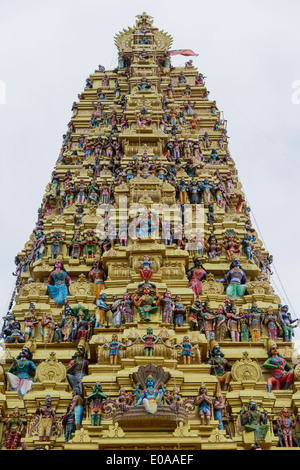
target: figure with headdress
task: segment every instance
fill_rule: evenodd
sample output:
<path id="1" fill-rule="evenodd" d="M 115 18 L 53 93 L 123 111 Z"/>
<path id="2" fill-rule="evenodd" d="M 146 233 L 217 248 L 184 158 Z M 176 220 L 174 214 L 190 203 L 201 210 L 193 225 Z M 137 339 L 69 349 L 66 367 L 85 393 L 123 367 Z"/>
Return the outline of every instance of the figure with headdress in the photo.
<path id="1" fill-rule="evenodd" d="M 212 408 L 213 402 L 212 398 L 208 396 L 207 392 L 207 388 L 203 382 L 199 390 L 199 395 L 195 398 L 194 403 L 195 406 L 198 406 L 198 411 L 201 423 L 201 425 L 209 425 L 210 423 L 211 418 L 212 414 Z"/>
<path id="2" fill-rule="evenodd" d="M 95 297 L 96 295 L 96 300 L 98 300 L 101 292 L 104 288 L 105 284 L 104 283 L 107 278 L 107 274 L 104 269 L 102 263 L 97 259 L 95 259 L 93 263 L 92 269 L 90 271 L 88 277 L 89 282 L 92 283 L 93 290 Z"/>
<path id="3" fill-rule="evenodd" d="M 55 266 L 53 270 L 50 274 L 47 283 L 49 295 L 54 300 L 56 304 L 63 304 L 68 296 L 67 282 L 69 286 L 72 282 L 70 277 L 63 267 L 62 261 L 58 258 L 55 263 Z"/>
<path id="4" fill-rule="evenodd" d="M 82 385 L 81 381 L 88 373 L 88 368 L 89 362 L 87 358 L 86 345 L 86 339 L 82 337 L 78 344 L 76 353 L 75 354 L 69 363 L 67 369 L 67 379 L 72 389 L 77 388 L 82 395 Z"/>
<path id="5" fill-rule="evenodd" d="M 283 407 L 280 412 L 279 416 L 276 420 L 279 432 L 282 437 L 284 447 L 293 447 L 294 435 L 293 436 L 297 423 L 297 419 L 293 419 L 291 418 L 291 414 L 287 408 Z M 299 443 L 297 441 L 297 447 L 299 447 Z"/>
<path id="6" fill-rule="evenodd" d="M 217 279 L 216 282 L 226 283 L 227 282 L 228 284 L 226 292 L 227 296 L 233 299 L 238 298 L 242 298 L 245 294 L 247 287 L 246 285 L 247 281 L 246 274 L 240 265 L 239 259 L 235 258 L 231 264 L 230 269 L 224 277 L 220 280 Z"/>
<path id="7" fill-rule="evenodd" d="M 210 343 L 210 350 L 209 354 L 210 358 L 208 362 L 211 367 L 211 374 L 217 378 L 218 382 L 218 393 L 220 393 L 221 389 L 228 390 L 229 385 L 231 378 L 231 372 L 232 364 L 226 359 L 224 354 L 221 350 L 219 345 L 214 339 Z"/>
<path id="8" fill-rule="evenodd" d="M 207 277 L 207 273 L 203 267 L 202 262 L 200 257 L 199 257 L 195 259 L 194 263 L 194 267 L 189 270 L 187 274 L 187 276 L 189 280 L 189 287 L 193 290 L 194 294 L 194 299 L 196 299 L 201 295 L 203 282 L 206 278 Z"/>
<path id="9" fill-rule="evenodd" d="M 32 359 L 34 350 L 36 349 L 36 343 L 33 339 L 25 343 L 19 355 L 13 361 L 11 366 L 6 374 L 7 378 L 8 384 L 11 390 L 18 392 L 18 396 L 22 399 L 25 395 L 31 391 L 32 384 L 35 379 L 36 370 L 37 368 Z"/>
<path id="10" fill-rule="evenodd" d="M 281 389 L 288 390 L 291 386 L 294 380 L 294 370 L 292 366 L 279 354 L 276 342 L 275 344 L 273 341 L 270 348 L 268 352 L 268 360 L 261 366 L 271 371 L 271 376 L 267 380 L 267 389 L 269 393 L 273 390 L 279 390 Z"/>
<path id="11" fill-rule="evenodd" d="M 154 379 L 150 373 L 147 378 L 146 384 L 146 388 L 141 392 L 139 390 L 139 385 L 137 385 L 135 389 L 136 393 L 137 400 L 138 400 L 135 406 L 137 406 L 143 403 L 143 404 L 148 414 L 155 414 L 157 410 L 157 406 L 162 404 L 162 400 L 164 399 L 165 389 L 163 384 L 159 390 L 155 388 Z"/>
<path id="12" fill-rule="evenodd" d="M 142 322 L 146 321 L 147 322 L 151 321 L 150 315 L 156 313 L 160 304 L 161 296 L 155 286 L 156 292 L 154 297 L 151 293 L 151 289 L 154 285 L 148 283 L 150 282 L 146 282 L 141 285 L 142 289 L 142 294 L 139 298 L 139 288 L 137 288 L 136 293 L 132 295 L 132 300 L 134 304 L 138 311 L 138 313 Z"/>
<path id="13" fill-rule="evenodd" d="M 116 402 L 122 414 L 126 413 L 131 407 L 133 403 L 134 399 L 132 393 L 128 392 L 123 388 L 121 388 L 119 393 L 119 397 L 117 398 Z"/>
<path id="14" fill-rule="evenodd" d="M 21 440 L 22 434 L 25 427 L 24 423 L 20 415 L 19 407 L 15 407 L 14 411 L 12 416 L 7 415 L 6 426 L 5 445 L 7 450 L 16 450 Z"/>
<path id="15" fill-rule="evenodd" d="M 103 393 L 101 384 L 100 383 L 96 383 L 91 394 L 87 397 L 86 402 L 87 400 L 87 404 L 90 408 L 91 412 L 91 425 L 94 426 L 100 426 L 101 422 L 102 415 L 104 410 L 104 401 L 109 397 Z M 92 387 L 88 387 L 86 388 L 90 388 Z"/>
<path id="16" fill-rule="evenodd" d="M 267 415 L 267 411 L 260 412 L 257 403 L 253 400 L 251 400 L 248 405 L 246 410 L 242 409 L 240 413 L 240 418 L 241 424 L 244 428 L 245 432 L 254 432 L 254 437 L 255 441 L 264 441 L 264 440 L 269 429 L 269 425 L 267 423 L 268 420 Z"/>
<path id="17" fill-rule="evenodd" d="M 41 443 L 45 439 L 48 443 L 51 435 L 52 427 L 56 420 L 56 414 L 52 406 L 52 400 L 50 395 L 47 395 L 45 399 L 45 404 L 42 408 L 40 402 L 37 409 L 35 414 L 41 415 L 39 426 L 39 439 Z"/>

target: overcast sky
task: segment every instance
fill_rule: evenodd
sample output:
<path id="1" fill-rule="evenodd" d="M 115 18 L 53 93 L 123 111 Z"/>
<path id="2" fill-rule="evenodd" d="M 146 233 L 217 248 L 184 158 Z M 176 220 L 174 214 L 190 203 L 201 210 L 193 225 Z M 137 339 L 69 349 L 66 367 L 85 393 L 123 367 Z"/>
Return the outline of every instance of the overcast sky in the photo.
<path id="1" fill-rule="evenodd" d="M 84 87 L 85 79 L 102 63 L 108 70 L 117 66 L 117 54 L 113 39 L 116 33 L 135 24 L 136 16 L 144 11 L 155 18 L 155 26 L 170 33 L 174 37 L 173 49 L 190 48 L 200 55 L 194 59 L 194 64 L 207 78 L 206 83 L 212 99 L 224 113 L 227 120 L 231 154 L 235 161 L 252 213 L 254 226 L 260 233 L 266 247 L 274 257 L 275 274 L 273 280 L 277 292 L 295 315 L 300 317 L 299 274 L 299 208 L 300 90 L 300 34 L 299 30 L 300 2 L 296 0 L 248 0 L 207 1 L 199 0 L 151 0 L 147 8 L 147 2 L 116 0 L 109 2 L 101 0 L 0 0 L 0 105 L 1 219 L 0 315 L 5 314 L 14 285 L 14 256 L 23 248 L 35 225 L 38 210 L 61 147 L 62 139 L 71 116 L 71 106 Z M 173 60 L 174 65 L 183 65 L 187 59 L 177 56 Z"/>

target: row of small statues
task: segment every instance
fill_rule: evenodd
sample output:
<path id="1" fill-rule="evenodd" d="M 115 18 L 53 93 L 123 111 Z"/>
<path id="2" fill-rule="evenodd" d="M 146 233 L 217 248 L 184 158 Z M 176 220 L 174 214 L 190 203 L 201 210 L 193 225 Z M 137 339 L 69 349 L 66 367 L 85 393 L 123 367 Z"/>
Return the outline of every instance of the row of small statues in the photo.
<path id="1" fill-rule="evenodd" d="M 73 391 L 73 396 L 66 412 L 62 417 L 62 425 L 64 429 L 65 442 L 69 442 L 76 431 L 81 429 L 84 416 L 87 411 L 90 416 L 91 426 L 101 426 L 102 416 L 105 412 L 105 405 L 108 397 L 103 391 L 100 383 L 96 383 L 92 389 L 92 393 L 84 399 L 80 391 L 76 387 Z M 172 412 L 178 414 L 183 405 L 183 400 L 176 387 L 171 391 L 166 391 L 164 385 L 157 391 L 153 378 L 149 376 L 146 383 L 147 387 L 141 391 L 139 385 L 134 388 L 137 401 L 134 406 L 134 395 L 122 388 L 115 402 L 121 414 L 130 413 L 132 407 L 143 405 L 146 412 L 155 415 L 159 406 L 166 404 Z M 210 397 L 204 384 L 200 384 L 199 395 L 195 398 L 193 404 L 197 407 L 201 425 L 206 426 L 211 424 L 211 418 L 219 422 L 218 429 L 223 430 L 231 437 L 231 430 L 230 425 L 231 417 L 226 403 L 222 394 L 218 394 L 215 398 Z M 238 420 L 245 433 L 254 433 L 256 448 L 260 447 L 259 443 L 263 442 L 270 428 L 268 421 L 268 414 L 266 410 L 260 411 L 257 403 L 253 399 L 241 411 Z M 297 424 L 297 420 L 287 408 L 283 407 L 278 416 L 273 417 L 273 433 L 278 436 L 278 446 L 288 448 L 299 447 L 299 440 L 295 432 Z M 19 408 L 15 407 L 12 417 L 7 416 L 5 426 L 4 445 L 7 450 L 17 450 L 26 431 L 26 421 L 22 418 Z M 49 442 L 58 417 L 56 412 L 52 405 L 52 396 L 47 395 L 43 406 L 39 403 L 35 413 L 40 416 L 38 431 L 40 444 Z M 26 444 L 24 440 L 21 448 L 26 449 Z"/>

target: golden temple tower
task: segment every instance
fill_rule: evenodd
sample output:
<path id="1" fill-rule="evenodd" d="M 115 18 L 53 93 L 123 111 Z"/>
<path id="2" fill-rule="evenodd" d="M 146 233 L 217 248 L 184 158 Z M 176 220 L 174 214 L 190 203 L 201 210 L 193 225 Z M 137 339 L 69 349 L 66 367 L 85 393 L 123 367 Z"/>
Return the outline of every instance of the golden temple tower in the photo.
<path id="1" fill-rule="evenodd" d="M 293 345 L 293 329 L 298 325 L 271 287 L 272 259 L 252 225 L 251 215 L 228 145 L 227 124 L 215 102 L 210 100 L 204 76 L 194 67 L 191 50 L 171 51 L 172 37 L 154 26 L 153 18 L 145 13 L 137 16 L 136 25 L 117 34 L 114 40 L 119 56 L 117 69 L 108 71 L 101 65 L 86 79 L 86 87 L 72 107 L 72 115 L 51 180 L 47 186 L 33 233 L 16 259 L 16 290 L 1 330 L 0 423 L 1 449 L 100 450 L 189 450 L 247 450 L 256 443 L 263 449 L 273 450 L 298 445 L 298 407 L 300 403 L 298 357 Z M 171 59 L 176 54 L 189 56 L 184 67 L 173 67 Z M 283 438 L 287 420 L 292 431 L 291 438 Z"/>

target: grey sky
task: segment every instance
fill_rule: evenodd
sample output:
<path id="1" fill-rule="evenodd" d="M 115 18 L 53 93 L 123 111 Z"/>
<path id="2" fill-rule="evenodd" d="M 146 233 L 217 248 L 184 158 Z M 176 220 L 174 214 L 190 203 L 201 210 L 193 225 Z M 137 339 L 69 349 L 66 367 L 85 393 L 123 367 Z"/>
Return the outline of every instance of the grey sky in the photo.
<path id="1" fill-rule="evenodd" d="M 145 2 L 117 0 L 111 3 L 100 0 L 26 0 L 0 0 L 0 40 L 1 48 L 0 81 L 4 82 L 6 89 L 5 104 L 0 104 L 1 215 L 1 257 L 0 280 L 1 284 L 0 315 L 5 313 L 14 284 L 14 257 L 23 247 L 35 225 L 38 209 L 60 150 L 63 134 L 71 117 L 71 105 L 83 89 L 86 77 L 101 63 L 109 70 L 118 64 L 114 37 L 119 31 L 135 24 L 135 16 L 145 11 L 154 17 L 156 26 L 170 33 L 174 37 L 173 49 L 190 48 L 199 54 L 193 62 L 205 76 L 211 99 L 215 100 L 227 119 L 231 154 L 234 159 L 252 211 L 267 248 L 274 257 L 275 268 L 280 277 L 273 276 L 277 294 L 300 316 L 300 299 L 298 295 L 299 239 L 298 195 L 300 132 L 300 95 L 292 85 L 300 80 L 299 33 L 300 2 L 269 0 L 186 1 L 152 0 L 147 8 Z M 185 58 L 179 56 L 172 59 L 175 65 L 185 64 Z"/>

